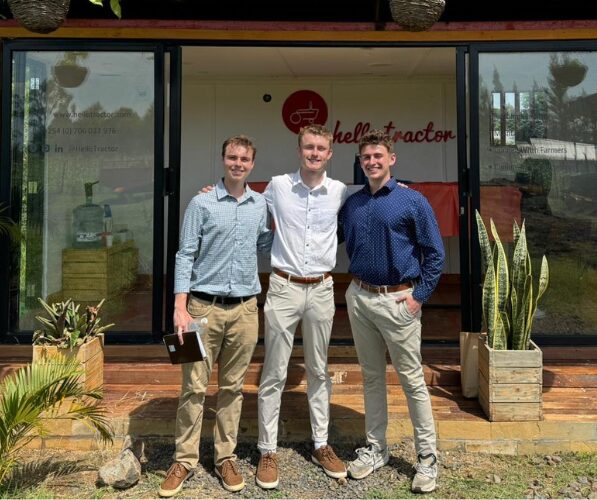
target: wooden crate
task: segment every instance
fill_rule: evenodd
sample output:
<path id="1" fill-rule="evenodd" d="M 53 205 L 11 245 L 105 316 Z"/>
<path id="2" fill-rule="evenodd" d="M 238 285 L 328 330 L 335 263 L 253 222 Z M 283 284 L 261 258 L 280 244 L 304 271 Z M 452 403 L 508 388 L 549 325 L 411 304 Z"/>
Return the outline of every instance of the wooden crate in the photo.
<path id="1" fill-rule="evenodd" d="M 104 350 L 103 333 L 90 341 L 72 350 L 53 346 L 40 346 L 34 345 L 33 350 L 32 363 L 44 363 L 53 362 L 59 354 L 68 358 L 75 357 L 81 364 L 83 371 L 80 381 L 88 391 L 103 386 Z"/>
<path id="2" fill-rule="evenodd" d="M 479 366 L 479 402 L 490 421 L 521 421 L 542 420 L 543 416 L 542 407 L 542 352 L 535 343 L 531 341 L 529 350 L 524 351 L 512 350 L 495 350 L 489 347 L 482 336 L 479 342 L 478 354 Z"/>
<path id="3" fill-rule="evenodd" d="M 134 245 L 134 241 L 128 241 L 116 244 L 109 248 L 87 249 L 64 249 L 62 259 L 62 296 L 66 298 L 72 298 L 78 302 L 85 302 L 98 301 L 104 298 L 108 298 L 133 285 L 137 277 L 138 257 L 138 250 Z"/>

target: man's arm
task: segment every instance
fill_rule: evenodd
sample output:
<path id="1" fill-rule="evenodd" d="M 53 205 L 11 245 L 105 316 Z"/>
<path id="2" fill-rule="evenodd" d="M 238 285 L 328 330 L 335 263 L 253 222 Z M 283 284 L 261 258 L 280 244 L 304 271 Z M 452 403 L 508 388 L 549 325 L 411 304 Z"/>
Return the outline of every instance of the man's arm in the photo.
<path id="1" fill-rule="evenodd" d="M 202 212 L 196 196 L 189 204 L 185 212 L 183 224 L 181 230 L 179 249 L 176 255 L 174 292 L 175 294 L 175 305 L 173 317 L 173 322 L 181 344 L 183 343 L 182 336 L 182 331 L 187 331 L 192 320 L 192 318 L 187 310 L 187 302 L 191 281 L 193 265 L 196 258 L 199 252 L 202 230 Z"/>
<path id="2" fill-rule="evenodd" d="M 264 216 L 261 222 L 260 227 L 259 234 L 257 242 L 257 250 L 261 253 L 265 254 L 270 252 L 273 240 L 274 232 L 272 226 L 272 219 L 268 209 L 266 207 Z"/>
<path id="3" fill-rule="evenodd" d="M 424 303 L 429 299 L 441 276 L 445 257 L 445 253 L 442 239 L 438 224 L 434 212 L 426 198 L 422 197 L 415 213 L 416 243 L 420 249 L 422 257 L 420 282 L 413 293 L 413 297 L 419 302 Z"/>

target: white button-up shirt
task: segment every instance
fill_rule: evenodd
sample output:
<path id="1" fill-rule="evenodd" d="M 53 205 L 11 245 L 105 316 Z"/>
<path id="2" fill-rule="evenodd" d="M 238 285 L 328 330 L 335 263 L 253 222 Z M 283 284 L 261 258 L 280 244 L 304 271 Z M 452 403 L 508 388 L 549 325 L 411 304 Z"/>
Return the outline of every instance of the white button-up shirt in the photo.
<path id="1" fill-rule="evenodd" d="M 325 173 L 321 184 L 312 189 L 303 183 L 299 172 L 273 177 L 263 193 L 275 224 L 274 239 L 271 252 L 271 265 L 289 274 L 304 277 L 318 276 L 335 268 L 337 248 L 337 215 L 347 195 L 347 188 L 342 182 L 328 178 Z"/>

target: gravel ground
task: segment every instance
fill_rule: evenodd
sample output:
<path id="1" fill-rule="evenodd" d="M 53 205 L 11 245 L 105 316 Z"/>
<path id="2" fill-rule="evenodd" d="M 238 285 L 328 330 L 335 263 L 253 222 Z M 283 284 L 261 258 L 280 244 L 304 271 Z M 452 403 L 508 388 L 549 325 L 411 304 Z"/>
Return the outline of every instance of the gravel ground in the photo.
<path id="1" fill-rule="evenodd" d="M 273 490 L 263 490 L 255 485 L 254 474 L 259 456 L 254 443 L 241 443 L 237 449 L 239 464 L 247 485 L 240 493 L 230 493 L 223 489 L 214 473 L 212 444 L 206 441 L 201 445 L 201 462 L 194 477 L 186 481 L 183 491 L 174 498 L 256 498 L 265 499 L 284 498 L 317 499 L 432 498 L 538 498 L 578 498 L 597 499 L 597 454 L 587 453 L 517 457 L 447 451 L 440 453 L 438 489 L 431 495 L 415 495 L 410 492 L 414 454 L 412 440 L 390 447 L 391 458 L 389 464 L 362 480 L 332 480 L 310 461 L 310 443 L 280 443 L 278 450 L 280 461 L 280 486 Z M 146 451 L 147 458 L 140 481 L 134 486 L 125 490 L 97 486 L 98 468 L 117 455 L 117 451 L 85 452 L 46 450 L 24 452 L 22 469 L 13 489 L 0 491 L 0 498 L 28 498 L 125 499 L 154 499 L 172 459 L 173 444 L 150 442 Z M 347 462 L 354 457 L 354 445 L 343 443 L 334 447 L 339 457 Z"/>
<path id="2" fill-rule="evenodd" d="M 406 442 L 390 448 L 391 456 L 389 464 L 363 480 L 337 480 L 327 477 L 320 468 L 310 461 L 310 443 L 282 443 L 278 446 L 280 483 L 277 489 L 267 491 L 260 488 L 255 484 L 254 476 L 259 458 L 259 454 L 254 444 L 242 443 L 237 447 L 238 463 L 245 479 L 246 486 L 240 493 L 230 493 L 223 489 L 214 472 L 211 444 L 202 446 L 201 462 L 196 471 L 194 477 L 188 480 L 182 495 L 189 497 L 214 498 L 300 498 L 308 499 L 321 498 L 360 498 L 375 496 L 376 491 L 387 489 L 391 483 L 401 482 L 410 485 L 414 455 L 411 443 Z M 153 471 L 159 478 L 163 477 L 170 462 L 173 447 L 162 447 L 159 452 L 149 450 L 147 469 L 151 473 L 152 465 L 157 466 Z M 354 458 L 354 446 L 345 444 L 334 447 L 337 455 L 346 462 Z"/>

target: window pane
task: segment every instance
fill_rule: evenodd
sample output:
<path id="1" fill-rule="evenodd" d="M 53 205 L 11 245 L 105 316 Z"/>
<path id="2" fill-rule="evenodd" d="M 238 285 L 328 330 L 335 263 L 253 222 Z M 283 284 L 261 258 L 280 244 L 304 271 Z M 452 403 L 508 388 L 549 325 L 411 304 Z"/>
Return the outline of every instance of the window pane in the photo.
<path id="1" fill-rule="evenodd" d="M 18 284 L 11 294 L 11 306 L 19 324 L 10 325 L 15 332 L 37 328 L 35 317 L 41 312 L 37 297 L 53 302 L 70 298 L 84 304 L 95 304 L 106 297 L 102 315 L 106 323 L 117 323 L 113 330 L 130 331 L 150 331 L 153 248 L 154 82 L 154 53 L 70 52 L 17 52 L 13 59 L 12 104 L 12 197 L 14 205 L 20 207 L 19 225 L 22 236 L 15 279 Z"/>
<path id="2" fill-rule="evenodd" d="M 512 242 L 512 220 L 525 221 L 529 248 L 532 256 L 534 273 L 538 274 L 541 256 L 547 255 L 550 269 L 550 286 L 541 300 L 533 328 L 533 333 L 583 335 L 597 333 L 597 304 L 593 298 L 597 285 L 597 53 L 587 52 L 521 53 L 481 54 L 479 60 L 480 76 L 480 152 L 481 208 L 484 218 L 494 218 L 503 241 Z"/>

